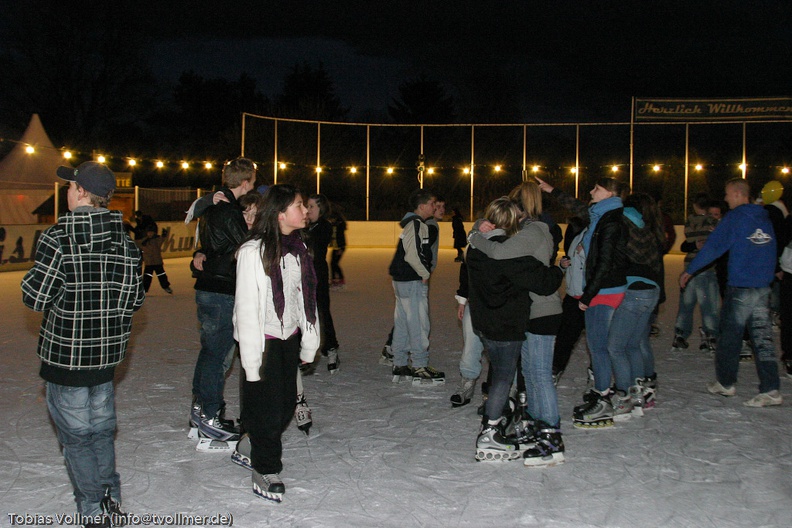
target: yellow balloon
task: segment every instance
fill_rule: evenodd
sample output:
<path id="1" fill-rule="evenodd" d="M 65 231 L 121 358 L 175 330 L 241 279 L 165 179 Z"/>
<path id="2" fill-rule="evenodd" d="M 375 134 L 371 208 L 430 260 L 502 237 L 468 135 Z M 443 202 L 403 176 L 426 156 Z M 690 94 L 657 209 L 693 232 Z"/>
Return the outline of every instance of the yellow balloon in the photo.
<path id="1" fill-rule="evenodd" d="M 768 182 L 763 188 L 761 192 L 762 199 L 765 204 L 769 204 L 774 202 L 781 198 L 784 190 L 783 186 L 779 181 L 774 180 Z"/>

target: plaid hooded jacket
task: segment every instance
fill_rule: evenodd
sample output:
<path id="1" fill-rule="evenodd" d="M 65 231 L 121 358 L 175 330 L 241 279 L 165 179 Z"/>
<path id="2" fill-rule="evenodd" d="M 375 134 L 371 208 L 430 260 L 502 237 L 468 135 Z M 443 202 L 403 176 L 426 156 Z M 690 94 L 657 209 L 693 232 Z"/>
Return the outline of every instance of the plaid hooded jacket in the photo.
<path id="1" fill-rule="evenodd" d="M 39 336 L 38 353 L 45 365 L 71 371 L 107 369 L 120 363 L 124 357 L 131 330 L 132 314 L 142 305 L 145 295 L 141 277 L 141 256 L 139 250 L 124 231 L 121 212 L 89 207 L 81 207 L 59 218 L 58 223 L 43 232 L 37 243 L 34 266 L 27 272 L 21 284 L 24 304 L 34 310 L 44 313 Z"/>

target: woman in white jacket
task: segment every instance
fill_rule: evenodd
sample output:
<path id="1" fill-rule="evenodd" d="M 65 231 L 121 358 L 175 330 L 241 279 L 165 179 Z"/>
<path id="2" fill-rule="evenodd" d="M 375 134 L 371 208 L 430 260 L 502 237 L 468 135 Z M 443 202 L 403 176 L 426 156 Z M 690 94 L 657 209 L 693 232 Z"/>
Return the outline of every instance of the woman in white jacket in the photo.
<path id="1" fill-rule="evenodd" d="M 234 315 L 234 335 L 239 344 L 241 361 L 244 371 L 242 425 L 250 436 L 253 492 L 263 498 L 280 502 L 286 489 L 279 475 L 282 469 L 282 433 L 291 421 L 295 409 L 296 375 L 300 362 L 310 362 L 314 357 L 320 344 L 316 303 L 316 280 L 311 256 L 300 235 L 307 222 L 307 212 L 301 193 L 292 185 L 274 185 L 268 189 L 253 226 L 237 254 L 237 276 Z"/>

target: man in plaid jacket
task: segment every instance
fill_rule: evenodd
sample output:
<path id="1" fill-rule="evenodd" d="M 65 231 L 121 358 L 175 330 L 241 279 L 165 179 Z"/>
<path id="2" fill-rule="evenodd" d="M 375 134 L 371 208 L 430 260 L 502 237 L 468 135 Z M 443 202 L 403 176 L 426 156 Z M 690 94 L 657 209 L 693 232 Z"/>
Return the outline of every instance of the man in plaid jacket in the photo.
<path id="1" fill-rule="evenodd" d="M 116 426 L 113 379 L 115 368 L 124 358 L 131 330 L 132 315 L 143 303 L 145 296 L 141 275 L 141 257 L 138 249 L 125 232 L 121 212 L 107 210 L 107 205 L 115 189 L 115 176 L 106 166 L 95 162 L 86 162 L 75 168 L 61 167 L 56 171 L 59 177 L 69 181 L 67 199 L 70 212 L 60 217 L 57 224 L 45 230 L 38 241 L 34 264 L 22 281 L 23 302 L 30 308 L 43 313 L 38 346 L 41 363 L 40 374 L 46 383 L 47 404 L 60 441 L 78 509 L 86 526 L 110 526 L 120 521 L 113 516 L 121 514 L 120 478 L 115 467 L 114 437 Z"/>

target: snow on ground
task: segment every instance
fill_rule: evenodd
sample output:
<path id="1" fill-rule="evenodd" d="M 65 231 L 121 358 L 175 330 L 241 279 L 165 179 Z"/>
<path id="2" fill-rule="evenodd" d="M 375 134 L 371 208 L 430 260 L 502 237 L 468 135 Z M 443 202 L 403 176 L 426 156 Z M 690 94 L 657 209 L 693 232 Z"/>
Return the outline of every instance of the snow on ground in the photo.
<path id="1" fill-rule="evenodd" d="M 226 454 L 196 452 L 187 434 L 191 379 L 199 344 L 193 291 L 186 258 L 165 261 L 176 294 L 169 296 L 155 283 L 142 309 L 135 315 L 130 353 L 116 375 L 119 428 L 116 445 L 125 509 L 136 514 L 232 514 L 234 526 L 320 527 L 505 526 L 579 527 L 759 527 L 792 526 L 792 393 L 789 379 L 782 380 L 782 390 L 789 399 L 779 408 L 749 409 L 741 403 L 758 391 L 754 364 L 742 364 L 736 399 L 708 395 L 704 385 L 714 377 L 711 357 L 699 352 L 697 335 L 686 353 L 669 353 L 677 300 L 674 282 L 681 270 L 682 256 L 667 256 L 668 300 L 661 311 L 661 336 L 653 340 L 660 386 L 657 407 L 642 417 L 603 431 L 582 431 L 571 426 L 571 411 L 585 389 L 587 360 L 580 343 L 559 389 L 567 462 L 555 468 L 527 469 L 520 462 L 480 463 L 473 460 L 479 391 L 471 405 L 452 410 L 448 399 L 457 383 L 461 340 L 453 297 L 459 271 L 452 250 L 441 250 L 441 262 L 431 284 L 431 364 L 447 373 L 446 386 L 424 387 L 390 383 L 389 368 L 378 364 L 379 353 L 392 323 L 393 295 L 387 271 L 392 249 L 349 249 L 342 262 L 349 281 L 346 291 L 332 293 L 332 306 L 340 343 L 341 370 L 331 378 L 323 361 L 305 384 L 315 423 L 308 438 L 293 426 L 284 434 L 284 479 L 287 491 L 282 504 L 269 503 L 252 495 L 249 472 L 232 463 Z M 23 272 L 0 273 L 0 365 L 2 372 L 0 419 L 0 525 L 9 527 L 14 519 L 8 513 L 50 515 L 75 512 L 72 491 L 47 410 L 35 352 L 40 315 L 22 306 L 19 285 Z M 230 417 L 237 414 L 238 361 L 225 385 Z"/>

